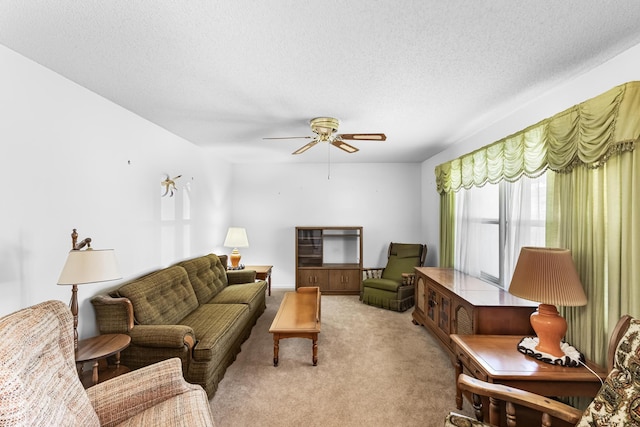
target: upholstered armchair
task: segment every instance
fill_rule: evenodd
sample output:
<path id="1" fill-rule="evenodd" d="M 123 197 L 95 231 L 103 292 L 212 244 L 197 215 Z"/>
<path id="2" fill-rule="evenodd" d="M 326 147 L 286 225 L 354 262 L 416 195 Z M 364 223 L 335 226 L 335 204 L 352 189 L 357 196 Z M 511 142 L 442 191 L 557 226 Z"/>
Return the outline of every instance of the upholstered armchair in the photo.
<path id="1" fill-rule="evenodd" d="M 85 390 L 81 384 L 75 362 L 73 330 L 73 319 L 69 308 L 61 301 L 47 301 L 8 315 L 0 319 L 0 426 L 153 426 L 214 426 L 206 394 L 200 386 L 187 383 L 183 378 L 180 359 L 175 358 L 133 371 L 96 385 Z"/>
<path id="2" fill-rule="evenodd" d="M 414 305 L 415 281 L 414 267 L 423 265 L 427 252 L 427 245 L 417 244 L 393 243 L 389 245 L 387 265 L 383 268 L 363 268 L 363 279 L 360 294 L 360 298 L 363 303 L 378 307 L 403 312 Z"/>
<path id="3" fill-rule="evenodd" d="M 517 408 L 528 408 L 539 414 L 536 425 L 553 426 L 563 422 L 579 426 L 640 426 L 640 340 L 640 320 L 624 315 L 615 327 L 609 343 L 608 352 L 608 362 L 609 374 L 598 393 L 585 412 L 546 397 L 498 384 L 490 384 L 463 374 L 458 377 L 458 384 L 461 389 L 472 394 L 474 401 L 474 408 L 477 420 L 453 413 L 449 414 L 445 420 L 445 427 L 460 427 L 505 425 L 505 416 L 509 426 L 531 425 L 531 421 L 519 422 Z M 483 412 L 480 396 L 489 397 L 489 424 L 482 422 Z M 500 412 L 506 406 L 506 415 Z"/>

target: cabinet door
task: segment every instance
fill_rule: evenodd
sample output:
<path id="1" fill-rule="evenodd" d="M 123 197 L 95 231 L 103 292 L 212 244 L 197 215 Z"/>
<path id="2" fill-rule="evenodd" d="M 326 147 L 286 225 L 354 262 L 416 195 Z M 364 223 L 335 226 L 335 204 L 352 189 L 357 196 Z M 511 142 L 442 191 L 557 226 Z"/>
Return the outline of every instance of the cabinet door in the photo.
<path id="1" fill-rule="evenodd" d="M 428 286 L 426 288 L 426 297 L 427 301 L 426 314 L 426 321 L 434 325 L 437 323 L 437 310 L 439 295 L 432 287 Z"/>
<path id="2" fill-rule="evenodd" d="M 450 329 L 451 321 L 451 300 L 443 295 L 439 295 L 438 314 L 438 328 L 448 337 L 451 332 L 451 327 Z"/>
<path id="3" fill-rule="evenodd" d="M 298 269 L 298 273 L 297 278 L 296 287 L 318 286 L 321 291 L 328 289 L 328 271 L 320 269 Z"/>
<path id="4" fill-rule="evenodd" d="M 329 289 L 333 291 L 359 291 L 360 287 L 360 270 L 352 269 L 335 269 L 329 271 Z"/>

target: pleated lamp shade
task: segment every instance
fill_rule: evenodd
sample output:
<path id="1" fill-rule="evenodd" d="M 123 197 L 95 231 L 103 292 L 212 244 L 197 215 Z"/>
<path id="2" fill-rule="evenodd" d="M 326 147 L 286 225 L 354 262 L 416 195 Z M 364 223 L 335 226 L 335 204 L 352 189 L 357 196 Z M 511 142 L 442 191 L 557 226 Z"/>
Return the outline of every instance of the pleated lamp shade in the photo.
<path id="1" fill-rule="evenodd" d="M 561 306 L 582 306 L 587 304 L 587 299 L 572 258 L 571 253 L 568 249 L 536 247 L 522 247 L 508 292 L 522 298 L 545 304 Z"/>
<path id="2" fill-rule="evenodd" d="M 560 316 L 555 306 L 582 306 L 587 304 L 587 299 L 569 250 L 556 248 L 522 247 L 509 289 L 509 293 L 519 297 L 541 303 L 536 312 L 532 313 L 530 320 L 538 339 L 538 344 L 534 347 L 537 352 L 559 358 L 564 356 L 561 344 L 567 329 L 566 320 Z"/>

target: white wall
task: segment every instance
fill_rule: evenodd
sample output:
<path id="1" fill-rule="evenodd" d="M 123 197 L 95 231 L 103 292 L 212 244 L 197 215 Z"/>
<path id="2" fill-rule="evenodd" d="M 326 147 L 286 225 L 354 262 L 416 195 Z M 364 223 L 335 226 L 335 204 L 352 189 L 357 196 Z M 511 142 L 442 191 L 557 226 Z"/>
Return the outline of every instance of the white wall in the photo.
<path id="1" fill-rule="evenodd" d="M 77 228 L 81 239 L 91 236 L 94 248 L 114 248 L 120 264 L 123 280 L 188 257 L 220 250 L 229 219 L 230 165 L 215 158 L 214 153 L 202 150 L 0 45 L 0 147 L 0 171 L 2 178 L 0 225 L 0 315 L 49 299 L 70 300 L 71 288 L 56 283 L 71 245 L 71 230 Z M 80 338 L 95 335 L 95 315 L 88 298 L 122 281 L 79 286 L 80 320 Z M 177 181 L 178 191 L 174 198 L 161 197 L 161 182 L 165 173 L 183 176 Z"/>
<path id="2" fill-rule="evenodd" d="M 421 196 L 422 204 L 422 229 L 425 236 L 435 236 L 436 246 L 427 259 L 428 265 L 437 265 L 439 250 L 439 196 L 436 191 L 434 169 L 438 165 L 501 139 L 586 100 L 594 97 L 618 85 L 631 81 L 640 80 L 640 45 L 637 45 L 609 61 L 544 94 L 524 105 L 514 107 L 505 105 L 501 117 L 497 117 L 493 122 L 487 117 L 489 125 L 479 132 L 464 138 L 448 149 L 422 163 L 422 170 L 423 183 Z"/>
<path id="3" fill-rule="evenodd" d="M 422 242 L 420 228 L 420 164 L 331 164 L 331 174 L 328 180 L 327 164 L 295 164 L 233 165 L 233 186 L 232 225 L 247 227 L 249 247 L 240 250 L 243 264 L 268 264 L 274 266 L 272 277 L 273 287 L 293 288 L 295 283 L 295 226 L 363 226 L 363 263 L 365 267 L 377 267 L 386 265 L 386 252 L 390 241 L 425 243 L 434 243 L 430 240 Z"/>

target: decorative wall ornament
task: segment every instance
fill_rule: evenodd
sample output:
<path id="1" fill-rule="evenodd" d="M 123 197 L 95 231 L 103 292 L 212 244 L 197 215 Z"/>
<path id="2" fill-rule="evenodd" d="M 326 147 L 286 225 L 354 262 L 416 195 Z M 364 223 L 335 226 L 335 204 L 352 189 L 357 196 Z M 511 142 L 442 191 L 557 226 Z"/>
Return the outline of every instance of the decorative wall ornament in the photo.
<path id="1" fill-rule="evenodd" d="M 162 193 L 162 197 L 166 196 L 168 193 L 171 198 L 174 194 L 174 192 L 177 192 L 175 181 L 181 177 L 181 175 L 178 175 L 172 178 L 170 178 L 169 174 L 165 174 L 166 177 L 164 181 L 161 182 L 161 184 L 165 189 L 165 191 L 163 195 Z"/>

